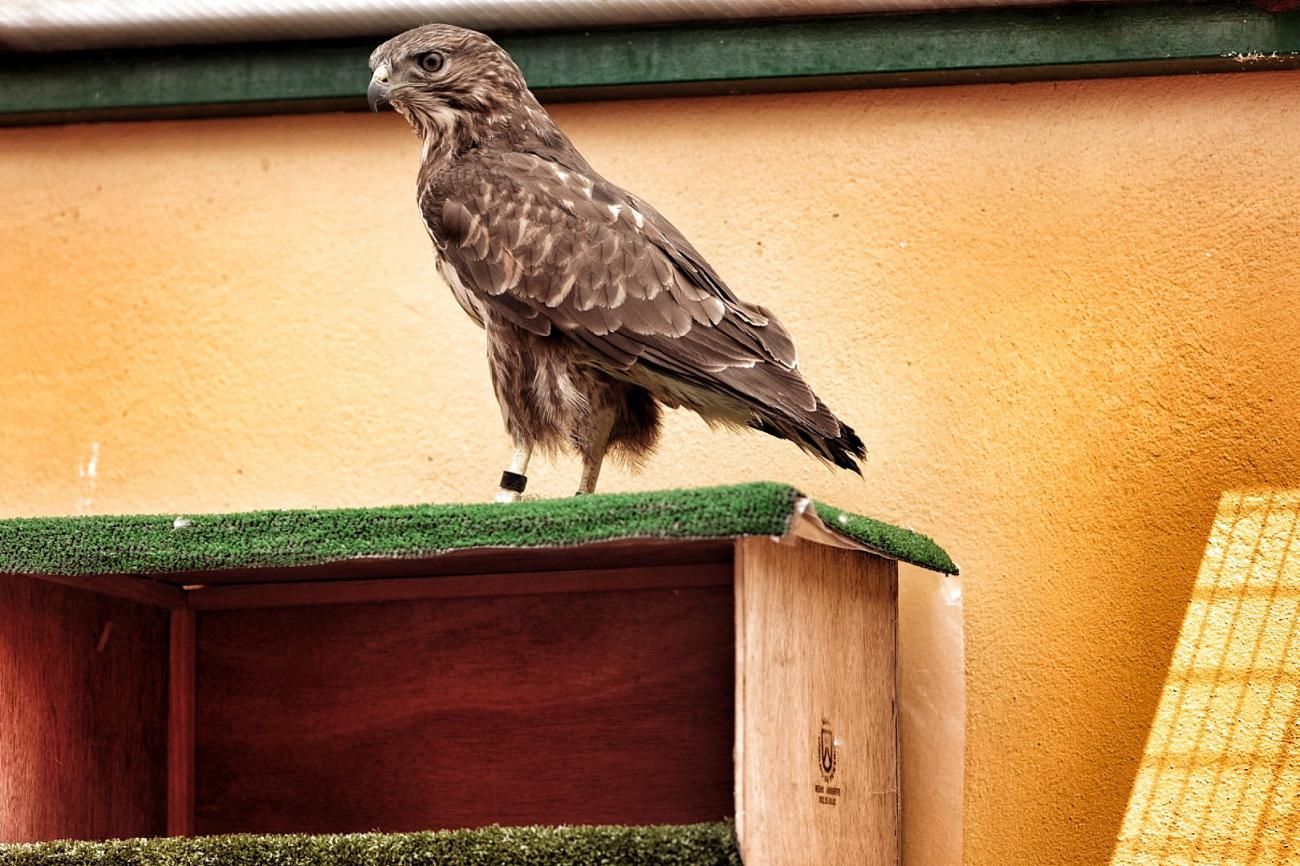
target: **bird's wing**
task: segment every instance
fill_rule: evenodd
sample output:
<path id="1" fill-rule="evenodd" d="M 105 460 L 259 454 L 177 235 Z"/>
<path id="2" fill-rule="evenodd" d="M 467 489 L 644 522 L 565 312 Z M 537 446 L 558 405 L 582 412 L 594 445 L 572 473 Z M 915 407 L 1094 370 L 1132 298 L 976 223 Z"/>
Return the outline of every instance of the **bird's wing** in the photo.
<path id="1" fill-rule="evenodd" d="M 536 155 L 513 153 L 485 156 L 457 170 L 440 185 L 442 195 L 421 197 L 425 220 L 440 238 L 441 253 L 463 282 L 491 310 L 535 334 L 546 335 L 557 331 L 581 344 L 611 370 L 629 371 L 636 365 L 696 387 L 729 395 L 752 408 L 776 412 L 825 436 L 839 436 L 842 426 L 813 393 L 797 371 L 794 347 L 787 332 L 764 308 L 738 300 L 681 234 L 656 211 L 598 176 L 583 174 Z"/>

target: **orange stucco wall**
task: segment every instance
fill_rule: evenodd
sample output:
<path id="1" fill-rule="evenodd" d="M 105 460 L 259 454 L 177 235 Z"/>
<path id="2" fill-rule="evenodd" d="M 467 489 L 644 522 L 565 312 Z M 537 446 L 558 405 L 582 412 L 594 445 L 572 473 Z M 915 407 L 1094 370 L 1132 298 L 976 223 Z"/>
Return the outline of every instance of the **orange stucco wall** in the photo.
<path id="1" fill-rule="evenodd" d="M 829 472 L 784 443 L 755 435 L 710 432 L 698 419 L 675 413 L 660 452 L 638 475 L 608 470 L 605 490 L 776 478 L 861 512 L 925 529 L 944 542 L 964 569 L 967 655 L 966 863 L 1100 863 L 1110 861 L 1221 496 L 1300 486 L 1300 198 L 1300 73 L 1269 74 L 591 104 L 556 107 L 555 115 L 605 175 L 638 191 L 677 222 L 742 294 L 776 308 L 797 339 L 806 376 L 869 444 L 865 479 Z M 0 515 L 212 510 L 477 499 L 489 497 L 508 452 L 485 374 L 482 339 L 438 281 L 412 198 L 417 145 L 395 116 L 319 116 L 0 130 Z M 569 460 L 532 469 L 533 491 L 565 495 L 575 487 L 578 466 Z"/>

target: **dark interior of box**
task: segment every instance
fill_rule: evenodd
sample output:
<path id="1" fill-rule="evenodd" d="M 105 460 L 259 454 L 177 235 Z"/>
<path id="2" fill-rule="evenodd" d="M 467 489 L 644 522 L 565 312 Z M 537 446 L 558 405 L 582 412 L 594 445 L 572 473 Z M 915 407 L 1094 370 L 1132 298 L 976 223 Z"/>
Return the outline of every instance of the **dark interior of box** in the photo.
<path id="1" fill-rule="evenodd" d="M 0 791 L 0 838 L 10 841 L 162 834 L 166 827 L 166 748 L 169 612 L 164 609 L 19 576 L 0 576 L 0 609 L 5 612 L 0 634 L 0 752 L 8 766 L 9 791 Z"/>
<path id="2" fill-rule="evenodd" d="M 429 580 L 422 599 L 194 610 L 193 830 L 197 833 L 386 831 L 533 824 L 641 824 L 716 821 L 734 813 L 732 752 L 735 648 L 731 565 L 711 549 L 705 562 L 623 562 L 617 567 L 494 575 L 477 594 L 448 574 Z M 167 831 L 169 616 L 167 609 L 20 576 L 0 576 L 0 605 L 7 613 L 0 645 L 0 682 L 15 684 L 16 694 L 0 703 L 0 751 L 25 763 L 5 801 L 19 804 L 0 818 L 0 837 L 11 841 L 161 835 Z M 327 574 L 339 586 L 371 576 L 360 563 Z"/>

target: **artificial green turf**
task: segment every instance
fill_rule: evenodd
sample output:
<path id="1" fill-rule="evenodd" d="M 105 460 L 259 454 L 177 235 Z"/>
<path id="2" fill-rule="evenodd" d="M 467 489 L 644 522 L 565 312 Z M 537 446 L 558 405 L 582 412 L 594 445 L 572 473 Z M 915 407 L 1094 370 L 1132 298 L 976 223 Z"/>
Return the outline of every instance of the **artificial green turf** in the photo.
<path id="1" fill-rule="evenodd" d="M 251 835 L 141 839 L 101 842 L 64 841 L 30 844 L 0 845 L 0 866 L 599 866 L 740 866 L 730 822 L 673 826 L 520 827 L 396 834 L 302 835 L 273 836 Z"/>
<path id="2" fill-rule="evenodd" d="M 163 574 L 238 568 L 307 565 L 368 556 L 419 557 L 465 549 L 495 547 L 554 547 L 630 538 L 703 539 L 784 534 L 802 495 L 789 485 L 761 482 L 740 485 L 625 494 L 603 494 L 510 504 L 421 505 L 329 510 L 289 510 L 207 515 L 107 516 L 0 520 L 0 573 L 79 575 L 104 574 Z M 818 504 L 817 511 L 831 528 L 889 557 L 945 573 L 958 573 L 955 563 L 927 536 Z"/>
<path id="3" fill-rule="evenodd" d="M 947 574 L 957 575 L 959 571 L 958 567 L 943 549 L 928 536 L 818 502 L 813 504 L 818 515 L 827 526 L 869 547 L 887 553 L 890 557 Z"/>

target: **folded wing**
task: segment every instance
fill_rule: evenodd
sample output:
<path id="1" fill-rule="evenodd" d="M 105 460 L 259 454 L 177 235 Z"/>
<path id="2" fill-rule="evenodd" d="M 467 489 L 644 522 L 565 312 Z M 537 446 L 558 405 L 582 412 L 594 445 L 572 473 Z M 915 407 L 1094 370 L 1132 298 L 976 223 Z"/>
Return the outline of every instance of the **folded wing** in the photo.
<path id="1" fill-rule="evenodd" d="M 440 200 L 432 196 L 421 203 L 445 261 L 486 308 L 537 335 L 559 334 L 582 345 L 606 371 L 646 385 L 666 404 L 687 406 L 717 419 L 744 424 L 781 436 L 836 464 L 857 469 L 852 457 L 864 454 L 860 440 L 814 394 L 797 370 L 795 348 L 786 330 L 766 309 L 738 299 L 675 227 L 652 208 L 588 170 L 558 164 L 537 154 L 489 155 L 460 167 L 443 183 Z"/>

